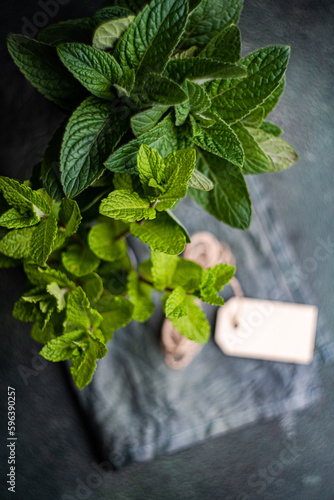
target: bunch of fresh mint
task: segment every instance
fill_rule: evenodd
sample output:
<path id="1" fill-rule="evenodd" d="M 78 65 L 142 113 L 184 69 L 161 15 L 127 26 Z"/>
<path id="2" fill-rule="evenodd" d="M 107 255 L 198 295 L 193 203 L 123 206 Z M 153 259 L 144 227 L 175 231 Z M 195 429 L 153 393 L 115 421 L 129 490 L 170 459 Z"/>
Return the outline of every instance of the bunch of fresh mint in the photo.
<path id="1" fill-rule="evenodd" d="M 146 321 L 153 312 L 152 290 L 163 292 L 162 301 L 165 314 L 183 335 L 198 342 L 207 342 L 211 329 L 196 299 L 216 305 L 224 304 L 218 294 L 234 274 L 234 267 L 223 264 L 204 270 L 197 264 L 179 257 L 190 239 L 186 230 L 173 214 L 171 209 L 188 193 L 208 212 L 233 227 L 248 229 L 251 216 L 251 202 L 243 175 L 284 170 L 297 160 L 296 152 L 280 136 L 282 130 L 265 119 L 277 103 L 284 87 L 284 76 L 289 56 L 289 47 L 269 46 L 240 59 L 240 34 L 236 25 L 243 0 L 154 0 L 148 5 L 142 0 L 125 0 L 99 11 L 91 18 L 61 22 L 43 29 L 35 40 L 19 35 L 8 36 L 9 52 L 22 72 L 39 91 L 70 115 L 60 126 L 49 143 L 42 162 L 35 167 L 31 181 L 22 182 L 0 177 L 0 266 L 23 265 L 31 286 L 14 307 L 14 316 L 22 321 L 34 322 L 31 337 L 44 345 L 40 354 L 52 361 L 71 359 L 71 371 L 75 382 L 80 389 L 90 382 L 98 359 L 103 357 L 114 331 L 134 320 Z M 130 234 L 151 246 L 151 259 L 137 266 L 130 259 L 126 238 Z"/>

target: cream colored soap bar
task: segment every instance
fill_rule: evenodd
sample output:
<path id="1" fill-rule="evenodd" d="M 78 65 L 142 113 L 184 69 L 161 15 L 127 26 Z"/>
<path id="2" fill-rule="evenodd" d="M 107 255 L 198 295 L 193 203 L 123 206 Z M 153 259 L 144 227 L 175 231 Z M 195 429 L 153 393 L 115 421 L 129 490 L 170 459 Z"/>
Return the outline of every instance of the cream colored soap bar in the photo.
<path id="1" fill-rule="evenodd" d="M 316 306 L 278 302 L 273 301 L 234 297 L 218 310 L 215 335 L 215 341 L 225 354 L 233 356 L 305 364 L 311 363 L 313 356 L 318 310 Z"/>

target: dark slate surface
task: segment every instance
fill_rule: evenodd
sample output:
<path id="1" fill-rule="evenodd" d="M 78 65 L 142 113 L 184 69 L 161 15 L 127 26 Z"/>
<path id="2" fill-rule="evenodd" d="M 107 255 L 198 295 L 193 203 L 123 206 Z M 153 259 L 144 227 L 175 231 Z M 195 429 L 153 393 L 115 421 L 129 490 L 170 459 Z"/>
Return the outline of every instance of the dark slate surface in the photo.
<path id="1" fill-rule="evenodd" d="M 331 363 L 319 366 L 323 396 L 313 405 L 297 413 L 296 425 L 287 419 L 283 427 L 281 417 L 256 422 L 182 451 L 105 476 L 94 476 L 95 464 L 103 460 L 102 446 L 90 421 L 85 418 L 70 387 L 63 366 L 37 364 L 33 358 L 36 346 L 29 338 L 29 328 L 11 319 L 10 310 L 23 289 L 23 274 L 19 271 L 1 271 L 1 348 L 0 353 L 1 387 L 1 444 L 0 453 L 1 475 L 1 498 L 10 498 L 5 486 L 7 452 L 4 440 L 6 429 L 6 389 L 8 385 L 16 386 L 18 435 L 17 458 L 17 499 L 49 499 L 95 498 L 100 499 L 211 499 L 316 499 L 333 500 L 334 486 L 332 474 L 334 431 L 334 377 Z M 288 172 L 265 177 L 264 181 L 297 252 L 300 282 L 309 282 L 316 291 L 321 309 L 333 325 L 333 258 L 316 262 L 316 269 L 312 272 L 309 258 L 314 258 L 319 238 L 333 241 L 333 170 L 332 166 L 333 94 L 333 2 L 329 0 L 279 0 L 246 0 L 241 23 L 245 52 L 273 43 L 291 43 L 293 50 L 288 75 L 289 85 L 274 119 L 281 125 L 301 157 L 299 164 Z M 30 168 L 39 159 L 51 134 L 61 119 L 61 114 L 27 84 L 5 54 L 1 38 L 2 131 L 0 135 L 2 159 L 1 174 L 26 178 Z M 30 20 L 40 7 L 36 1 L 6 1 L 2 3 L 2 34 L 22 31 L 24 15 Z M 99 6 L 99 2 L 71 0 L 59 8 L 58 20 L 85 15 Z M 35 374 L 24 381 L 18 370 L 20 366 L 32 368 Z"/>

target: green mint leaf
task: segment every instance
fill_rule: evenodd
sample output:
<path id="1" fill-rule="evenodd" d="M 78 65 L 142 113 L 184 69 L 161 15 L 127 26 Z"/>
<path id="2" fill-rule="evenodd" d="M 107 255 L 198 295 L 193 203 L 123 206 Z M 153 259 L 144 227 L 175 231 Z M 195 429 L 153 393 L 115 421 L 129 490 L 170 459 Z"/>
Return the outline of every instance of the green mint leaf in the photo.
<path id="1" fill-rule="evenodd" d="M 47 219 L 43 219 L 34 230 L 31 238 L 30 243 L 29 253 L 34 261 L 40 266 L 44 266 L 46 261 L 51 253 L 53 249 L 57 233 L 57 220 L 54 215 L 51 214 Z"/>
<path id="2" fill-rule="evenodd" d="M 237 23 L 242 7 L 243 0 L 202 0 L 198 7 L 193 11 L 188 20 L 180 45 L 183 48 L 188 48 L 194 45 L 203 48 L 218 34 L 222 32 L 223 29 L 232 23 Z"/>
<path id="3" fill-rule="evenodd" d="M 132 93 L 132 96 L 140 103 L 141 107 L 146 107 L 153 104 L 164 105 L 175 105 L 183 102 L 187 99 L 187 95 L 178 84 L 165 76 L 161 76 L 154 73 L 148 73 L 145 77 L 141 87 L 135 88 Z"/>
<path id="4" fill-rule="evenodd" d="M 156 219 L 152 220 L 145 220 L 142 224 L 134 223 L 130 224 L 130 230 L 132 235 L 137 237 L 144 243 L 148 243 L 151 248 L 158 251 L 173 255 L 179 254 L 184 250 L 186 242 L 186 238 L 184 231 L 176 221 L 166 212 L 157 213 Z"/>
<path id="5" fill-rule="evenodd" d="M 24 266 L 25 273 L 32 284 L 38 286 L 45 286 L 49 284 L 56 283 L 62 288 L 67 288 L 72 289 L 76 288 L 74 282 L 69 279 L 65 274 L 60 271 L 47 266 L 44 268 L 38 266 L 38 265 L 30 263 L 26 263 Z"/>
<path id="6" fill-rule="evenodd" d="M 117 19 L 112 19 L 100 25 L 96 30 L 94 34 L 93 41 L 93 45 L 98 49 L 105 50 L 109 50 L 113 48 L 115 44 L 119 39 L 126 31 L 134 20 L 135 16 L 125 14 L 125 16 Z"/>
<path id="7" fill-rule="evenodd" d="M 121 239 L 117 239 L 118 234 L 115 230 L 114 224 L 106 222 L 107 223 L 100 223 L 93 227 L 89 233 L 88 242 L 91 249 L 98 258 L 111 262 L 119 260 L 126 254 L 126 247 L 125 242 Z"/>
<path id="8" fill-rule="evenodd" d="M 70 369 L 72 377 L 77 387 L 81 390 L 91 381 L 96 368 L 96 360 L 104 357 L 108 350 L 100 340 L 94 339 L 89 339 L 89 342 L 87 342 L 85 348 L 78 352 L 73 351 L 71 358 L 72 365 Z"/>
<path id="9" fill-rule="evenodd" d="M 81 330 L 68 333 L 49 341 L 42 349 L 39 354 L 49 361 L 57 362 L 66 360 L 70 358 L 73 352 L 82 342 L 84 337 L 86 336 L 85 331 Z"/>
<path id="10" fill-rule="evenodd" d="M 168 297 L 165 306 L 165 313 L 168 318 L 179 318 L 186 315 L 188 311 L 186 297 L 186 292 L 181 286 L 177 286 L 173 291 Z"/>
<path id="11" fill-rule="evenodd" d="M 259 146 L 267 156 L 269 160 L 269 172 L 276 172 L 284 170 L 291 167 L 298 159 L 298 155 L 291 146 L 286 141 L 267 133 L 260 129 L 248 128 L 248 130 Z"/>
<path id="12" fill-rule="evenodd" d="M 41 220 L 35 213 L 28 214 L 22 214 L 14 208 L 12 208 L 0 216 L 0 226 L 10 229 L 16 228 L 17 229 L 21 228 L 28 227 L 35 225 Z"/>
<path id="13" fill-rule="evenodd" d="M 79 277 L 84 276 L 91 273 L 96 270 L 100 263 L 100 259 L 85 245 L 83 249 L 78 245 L 72 245 L 67 248 L 67 250 L 61 254 L 62 263 L 66 270 L 75 276 Z"/>
<path id="14" fill-rule="evenodd" d="M 102 200 L 99 210 L 100 214 L 111 218 L 123 220 L 129 222 L 139 221 L 143 219 L 154 219 L 156 215 L 156 212 L 154 208 L 150 208 L 150 200 L 142 198 L 136 193 L 129 190 L 117 190 L 110 193 L 107 198 Z"/>
<path id="15" fill-rule="evenodd" d="M 53 326 L 52 319 L 53 315 L 50 320 L 47 324 L 44 329 L 41 329 L 39 323 L 35 322 L 31 330 L 31 336 L 35 341 L 40 343 L 41 344 L 46 344 L 51 340 L 52 340 L 56 337 L 54 325 Z"/>
<path id="16" fill-rule="evenodd" d="M 142 144 L 145 144 L 158 149 L 162 138 L 173 128 L 173 124 L 169 115 L 165 119 L 149 132 L 142 135 L 137 139 L 132 141 L 116 150 L 107 160 L 104 165 L 108 169 L 115 172 L 134 174 L 137 170 L 137 156 L 139 149 Z"/>
<path id="17" fill-rule="evenodd" d="M 57 49 L 58 54 L 62 62 L 73 75 L 87 90 L 97 97 L 104 99 L 111 100 L 115 99 L 112 85 L 119 82 L 123 74 L 121 67 L 111 55 L 95 48 L 77 43 L 69 43 L 60 45 Z"/>
<path id="18" fill-rule="evenodd" d="M 212 181 L 207 177 L 199 171 L 195 169 L 192 174 L 191 178 L 188 182 L 188 186 L 197 189 L 204 191 L 210 191 L 213 189 L 214 185 Z"/>
<path id="19" fill-rule="evenodd" d="M 278 137 L 283 134 L 283 130 L 281 128 L 271 122 L 265 121 L 261 124 L 261 130 L 276 137 Z"/>
<path id="20" fill-rule="evenodd" d="M 136 272 L 132 270 L 128 277 L 128 293 L 130 300 L 134 307 L 133 309 L 132 316 L 135 321 L 143 322 L 147 321 L 152 314 L 154 310 L 155 306 L 151 298 L 152 292 L 152 287 L 146 283 L 140 280 Z"/>
<path id="21" fill-rule="evenodd" d="M 195 262 L 181 258 L 178 258 L 177 265 L 173 276 L 171 282 L 171 287 L 174 288 L 180 286 L 188 292 L 193 292 L 199 288 L 202 278 L 203 269 L 200 265 Z"/>
<path id="22" fill-rule="evenodd" d="M 52 199 L 60 199 L 64 197 L 64 194 L 61 186 L 60 177 L 60 154 L 62 141 L 65 130 L 65 122 L 63 122 L 57 130 L 49 143 L 44 156 L 41 167 L 41 177 L 46 190 Z"/>
<path id="23" fill-rule="evenodd" d="M 253 127 L 258 129 L 261 125 L 263 121 L 265 111 L 263 106 L 260 106 L 254 110 L 244 118 L 242 120 L 242 124 L 245 126 Z"/>
<path id="24" fill-rule="evenodd" d="M 8 49 L 14 61 L 26 78 L 46 97 L 66 110 L 71 110 L 85 97 L 86 92 L 65 68 L 59 59 L 55 47 L 41 43 L 21 35 L 10 35 L 7 40 Z"/>
<path id="25" fill-rule="evenodd" d="M 200 134 L 194 136 L 192 140 L 195 144 L 208 151 L 228 160 L 235 165 L 242 167 L 244 159 L 244 152 L 240 141 L 235 133 L 224 121 L 221 120 L 210 127 L 201 130 Z"/>
<path id="26" fill-rule="evenodd" d="M 131 119 L 131 127 L 134 134 L 138 137 L 148 132 L 157 124 L 164 114 L 168 109 L 168 106 L 156 106 L 151 109 L 146 110 L 133 116 Z"/>
<path id="27" fill-rule="evenodd" d="M 188 5 L 186 0 L 154 0 L 149 4 L 138 15 L 118 43 L 115 50 L 115 55 L 124 71 L 128 69 L 135 69 L 136 73 L 136 81 L 139 83 L 146 75 L 148 71 L 160 74 L 163 70 L 172 52 L 178 41 L 186 23 L 188 11 Z"/>
<path id="28" fill-rule="evenodd" d="M 59 213 L 59 219 L 61 226 L 57 235 L 55 246 L 59 246 L 63 244 L 68 237 L 77 232 L 82 218 L 79 207 L 76 201 L 67 198 L 63 198 L 61 202 Z"/>
<path id="29" fill-rule="evenodd" d="M 113 337 L 113 332 L 127 325 L 131 321 L 134 309 L 134 304 L 124 297 L 118 297 L 108 296 L 103 298 L 96 304 L 96 308 L 103 318 L 100 327 L 107 343 Z"/>
<path id="30" fill-rule="evenodd" d="M 198 343 L 206 343 L 210 336 L 211 329 L 204 313 L 199 306 L 196 305 L 195 301 L 195 297 L 190 296 L 186 296 L 182 305 L 186 310 L 186 314 L 177 318 L 171 317 L 169 318 L 174 327 L 183 335 L 189 339 Z"/>
<path id="31" fill-rule="evenodd" d="M 111 109 L 110 103 L 104 102 L 95 97 L 88 97 L 77 109 L 70 118 L 65 132 L 61 154 L 61 179 L 66 197 L 74 197 L 94 182 L 102 173 L 104 169 L 103 163 L 115 147 L 126 130 L 127 120 L 121 120 Z"/>
<path id="32" fill-rule="evenodd" d="M 167 156 L 167 157 L 164 161 L 165 165 L 164 174 L 165 193 L 173 192 L 183 186 L 186 186 L 191 178 L 195 168 L 196 162 L 196 153 L 194 149 L 181 149 L 183 150 L 176 151 Z M 163 199 L 162 195 L 161 199 Z"/>
<path id="33" fill-rule="evenodd" d="M 175 106 L 175 118 L 176 116 L 175 124 L 176 126 L 180 126 L 184 124 L 186 121 L 190 112 L 190 102 L 188 98 L 186 101 L 185 101 L 181 104 Z"/>
<path id="34" fill-rule="evenodd" d="M 239 229 L 246 229 L 249 227 L 251 218 L 251 202 L 246 183 L 240 169 L 232 164 L 214 155 L 203 150 L 200 150 L 200 158 L 197 166 L 198 170 L 209 178 L 214 184 L 214 190 L 207 192 L 190 189 L 190 195 L 207 211 L 219 220 Z"/>
<path id="35" fill-rule="evenodd" d="M 29 245 L 32 238 L 35 227 L 32 228 L 14 229 L 7 233 L 4 237 L 0 242 L 0 253 L 1 253 L 8 257 L 11 257 L 15 259 L 27 259 L 30 255 L 30 250 Z"/>
<path id="36" fill-rule="evenodd" d="M 109 21 L 116 19 L 121 19 L 130 15 L 131 11 L 127 8 L 122 7 L 118 6 L 112 6 L 108 7 L 105 7 L 99 10 L 93 15 L 93 22 L 99 26 Z"/>
<path id="37" fill-rule="evenodd" d="M 162 185 L 165 179 L 164 173 L 165 169 L 165 165 L 164 161 L 158 152 L 154 149 L 146 144 L 142 144 L 139 149 L 137 160 L 137 170 L 139 174 L 140 181 L 144 189 L 144 192 L 150 194 L 154 194 L 154 190 L 150 189 L 150 184 L 151 178 L 155 180 L 158 186 Z"/>
<path id="38" fill-rule="evenodd" d="M 13 312 L 13 317 L 23 322 L 32 322 L 38 320 L 40 317 L 40 312 L 37 304 L 24 300 L 24 298 L 20 298 L 14 305 Z"/>
<path id="39" fill-rule="evenodd" d="M 247 77 L 239 80 L 218 80 L 207 84 L 206 89 L 212 100 L 212 104 L 211 109 L 219 115 L 224 120 L 228 123 L 233 123 L 243 118 L 256 108 L 263 103 L 278 86 L 284 75 L 288 62 L 290 50 L 287 46 L 272 46 L 256 51 L 240 61 L 240 64 L 247 69 Z"/>
<path id="40" fill-rule="evenodd" d="M 175 59 L 170 60 L 166 67 L 164 74 L 173 80 L 182 85 L 186 79 L 200 83 L 207 82 L 219 78 L 226 78 L 235 79 L 244 78 L 247 74 L 245 68 L 234 64 L 197 57 L 189 57 L 191 58 Z"/>
<path id="41" fill-rule="evenodd" d="M 16 180 L 0 176 L 0 190 L 8 203 L 10 205 L 22 214 L 34 214 L 40 218 L 42 215 L 50 214 L 51 208 L 45 199 L 41 194 Z"/>
<path id="42" fill-rule="evenodd" d="M 192 81 L 186 79 L 187 93 L 189 97 L 190 105 L 190 110 L 193 112 L 202 112 L 209 108 L 211 104 L 209 97 L 205 91 L 204 88 Z"/>
<path id="43" fill-rule="evenodd" d="M 66 293 L 69 291 L 68 288 L 60 288 L 58 284 L 54 282 L 48 285 L 47 284 L 47 289 L 48 293 L 54 297 L 56 299 L 57 307 L 58 312 L 62 311 L 66 306 L 66 302 L 65 297 Z"/>
<path id="44" fill-rule="evenodd" d="M 237 122 L 231 127 L 236 134 L 241 144 L 245 154 L 245 158 L 243 166 L 243 174 L 258 174 L 268 172 L 270 168 L 269 160 L 267 156 L 257 143 L 256 141 L 248 130 L 241 122 Z"/>
<path id="45" fill-rule="evenodd" d="M 178 262 L 178 257 L 171 255 L 152 250 L 151 255 L 151 261 L 152 265 L 151 270 L 153 282 L 156 289 L 160 291 L 166 288 L 171 286 L 173 277 L 175 273 Z"/>
<path id="46" fill-rule="evenodd" d="M 80 280 L 80 285 L 85 293 L 90 303 L 93 305 L 101 298 L 103 291 L 103 282 L 101 277 L 97 273 L 93 273 L 85 276 Z"/>
<path id="47" fill-rule="evenodd" d="M 94 22 L 89 18 L 83 18 L 81 19 L 77 19 L 63 21 L 50 25 L 38 32 L 38 40 L 46 44 L 55 46 L 69 42 L 77 42 L 90 44 L 92 39 L 94 28 Z"/>
<path id="48" fill-rule="evenodd" d="M 95 327 L 99 327 L 103 317 L 94 309 L 90 305 L 88 298 L 81 287 L 77 287 L 76 289 L 69 292 L 67 300 L 66 319 L 64 323 L 65 333 L 81 329 L 88 330 Z"/>
<path id="49" fill-rule="evenodd" d="M 215 36 L 201 52 L 200 55 L 201 58 L 209 58 L 225 62 L 235 63 L 239 61 L 240 57 L 241 43 L 241 39 L 239 30 L 236 25 L 232 24 L 223 30 Z"/>
<path id="50" fill-rule="evenodd" d="M 220 305 L 224 305 L 224 300 L 217 295 L 227 283 L 231 280 L 234 275 L 235 271 L 235 267 L 225 264 L 219 264 L 215 266 L 207 269 L 203 271 L 202 280 L 200 287 L 200 298 L 204 301 L 210 304 L 219 306 Z"/>

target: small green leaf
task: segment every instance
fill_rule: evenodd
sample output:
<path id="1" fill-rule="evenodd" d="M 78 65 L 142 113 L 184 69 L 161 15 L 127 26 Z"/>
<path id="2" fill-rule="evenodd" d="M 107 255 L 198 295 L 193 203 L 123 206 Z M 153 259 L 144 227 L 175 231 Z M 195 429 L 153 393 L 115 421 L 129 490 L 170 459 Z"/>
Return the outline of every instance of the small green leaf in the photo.
<path id="1" fill-rule="evenodd" d="M 169 296 L 165 304 L 165 313 L 168 318 L 179 318 L 186 315 L 188 310 L 187 305 L 186 296 L 186 292 L 181 286 L 177 286 Z"/>
<path id="2" fill-rule="evenodd" d="M 235 79 L 244 78 L 247 74 L 245 68 L 234 64 L 197 57 L 190 57 L 192 58 L 176 59 L 170 60 L 166 67 L 164 74 L 173 80 L 182 85 L 186 79 L 200 83 L 207 82 L 218 78 Z"/>
<path id="3" fill-rule="evenodd" d="M 36 228 L 35 227 L 30 242 L 30 246 L 29 253 L 33 259 L 38 265 L 43 266 L 51 253 L 53 249 L 57 233 L 57 220 L 54 215 L 51 214 L 47 219 L 43 219 Z"/>
<path id="4" fill-rule="evenodd" d="M 115 231 L 113 224 L 107 223 L 99 223 L 91 229 L 88 239 L 89 245 L 92 251 L 101 259 L 112 262 L 121 259 L 126 253 L 126 247 L 125 242 L 121 239 L 117 239 L 117 234 Z"/>
<path id="5" fill-rule="evenodd" d="M 35 213 L 31 213 L 31 215 L 27 214 L 22 214 L 14 208 L 12 208 L 0 216 L 0 226 L 4 227 L 8 229 L 29 227 L 37 224 L 41 220 Z"/>
<path id="6" fill-rule="evenodd" d="M 50 206 L 42 195 L 36 191 L 34 191 L 29 187 L 16 180 L 0 176 L 0 191 L 2 191 L 4 197 L 8 203 L 10 205 L 22 214 L 34 214 L 40 218 L 42 216 L 50 213 L 51 209 Z"/>
<path id="7" fill-rule="evenodd" d="M 171 317 L 169 318 L 175 328 L 183 335 L 189 339 L 198 343 L 206 343 L 210 336 L 210 326 L 201 308 L 195 304 L 195 298 L 191 296 L 186 296 L 182 305 L 186 309 L 186 314 L 180 317 Z"/>
<path id="8" fill-rule="evenodd" d="M 65 132 L 61 154 L 61 176 L 63 188 L 67 197 L 74 197 L 95 181 L 102 173 L 104 169 L 103 163 L 115 147 L 126 130 L 127 121 L 119 118 L 116 113 L 112 113 L 110 104 L 102 101 L 95 97 L 89 97 L 77 109 L 70 118 Z"/>
<path id="9" fill-rule="evenodd" d="M 190 112 L 190 102 L 188 98 L 186 101 L 185 101 L 181 104 L 175 106 L 175 119 L 176 117 L 175 124 L 176 126 L 180 126 L 184 124 L 186 121 Z"/>
<path id="10" fill-rule="evenodd" d="M 134 134 L 138 137 L 150 131 L 158 122 L 162 117 L 167 110 L 168 110 L 168 106 L 156 106 L 152 108 L 144 111 L 135 115 L 131 119 L 131 127 Z"/>
<path id="11" fill-rule="evenodd" d="M 102 320 L 102 317 L 95 309 L 91 308 L 88 298 L 81 287 L 77 287 L 76 289 L 69 292 L 67 300 L 66 319 L 64 324 L 65 332 L 69 332 L 81 329 L 89 330 L 93 327 L 99 327 Z"/>
<path id="12" fill-rule="evenodd" d="M 241 40 L 240 33 L 238 28 L 234 23 L 224 29 L 213 38 L 212 38 L 208 44 L 201 52 L 199 56 L 205 58 L 209 58 L 225 62 L 235 63 L 240 60 Z"/>
<path id="13" fill-rule="evenodd" d="M 112 87 L 113 83 L 119 83 L 123 73 L 121 68 L 114 58 L 109 54 L 92 47 L 76 43 L 61 44 L 57 49 L 58 54 L 62 62 L 73 75 L 87 90 L 97 97 L 109 100 L 114 100 L 114 93 Z"/>
<path id="14" fill-rule="evenodd" d="M 11 257 L 15 259 L 27 259 L 30 255 L 30 249 L 29 245 L 35 228 L 25 228 L 21 229 L 14 229 L 7 233 L 4 237 L 0 242 L 0 252 L 8 257 Z"/>
<path id="15" fill-rule="evenodd" d="M 59 244 L 64 242 L 66 238 L 72 236 L 72 234 L 76 233 L 79 227 L 82 218 L 79 207 L 76 201 L 67 198 L 63 198 L 60 207 L 59 215 L 59 219 L 61 226 L 62 230 L 58 239 L 56 243 Z"/>
<path id="16" fill-rule="evenodd" d="M 136 16 L 130 15 L 129 16 L 123 17 L 116 19 L 112 19 L 100 25 L 96 30 L 94 34 L 93 41 L 93 45 L 98 49 L 104 50 L 108 49 L 112 49 L 117 41 L 122 35 L 129 27 Z"/>
<path id="17" fill-rule="evenodd" d="M 78 352 L 74 351 L 71 357 L 72 366 L 70 368 L 71 374 L 74 381 L 78 388 L 81 390 L 91 381 L 96 368 L 96 360 L 104 357 L 108 350 L 100 340 L 90 338 L 86 344 L 85 348 Z"/>
<path id="18" fill-rule="evenodd" d="M 242 167 L 244 159 L 244 152 L 241 144 L 235 132 L 224 122 L 221 120 L 210 127 L 201 130 L 201 133 L 193 137 L 193 142 L 204 149 L 219 156 L 228 160 L 235 165 Z"/>
<path id="19" fill-rule="evenodd" d="M 204 301 L 213 305 L 224 305 L 224 300 L 217 295 L 222 289 L 231 280 L 234 275 L 235 271 L 235 267 L 225 264 L 219 264 L 215 266 L 207 269 L 203 271 L 202 280 L 200 287 L 200 298 Z"/>
<path id="20" fill-rule="evenodd" d="M 232 164 L 214 155 L 203 150 L 200 150 L 200 156 L 197 167 L 199 171 L 208 177 L 214 184 L 214 190 L 207 192 L 190 189 L 190 195 L 206 210 L 218 219 L 234 227 L 241 229 L 246 229 L 249 227 L 251 218 L 251 202 L 246 183 L 240 169 Z"/>
<path id="21" fill-rule="evenodd" d="M 66 360 L 70 358 L 73 352 L 81 342 L 85 335 L 85 331 L 79 330 L 80 331 L 75 331 L 62 335 L 61 336 L 51 340 L 44 346 L 39 354 L 49 361 L 57 362 Z"/>
<path id="22" fill-rule="evenodd" d="M 192 13 L 188 20 L 180 45 L 183 48 L 188 48 L 194 45 L 204 48 L 210 41 L 213 38 L 231 24 L 237 22 L 242 8 L 243 0 L 202 0 L 198 7 Z"/>
<path id="23" fill-rule="evenodd" d="M 186 237 L 183 230 L 175 220 L 166 212 L 157 213 L 156 219 L 152 220 L 145 220 L 142 224 L 134 223 L 130 224 L 130 230 L 132 235 L 137 237 L 144 243 L 148 243 L 151 248 L 158 251 L 173 255 L 179 254 L 184 250 L 186 242 Z"/>
<path id="24" fill-rule="evenodd" d="M 188 4 L 186 0 L 154 0 L 149 4 L 137 16 L 129 28 L 116 45 L 115 56 L 118 61 L 125 72 L 130 69 L 135 69 L 136 73 L 136 81 L 139 83 L 146 76 L 148 71 L 161 74 L 173 50 L 177 43 L 186 23 L 188 11 Z"/>
<path id="25" fill-rule="evenodd" d="M 212 181 L 207 177 L 199 171 L 195 169 L 192 174 L 191 178 L 188 182 L 188 186 L 197 189 L 205 191 L 210 191 L 213 189 L 214 185 Z"/>
<path id="26" fill-rule="evenodd" d="M 283 130 L 281 128 L 271 122 L 265 121 L 261 124 L 261 130 L 276 137 L 278 137 L 283 134 Z"/>
<path id="27" fill-rule="evenodd" d="M 247 71 L 247 77 L 239 80 L 217 80 L 206 85 L 206 90 L 211 98 L 212 103 L 211 110 L 219 114 L 222 119 L 228 123 L 233 123 L 245 117 L 254 109 L 263 104 L 279 85 L 284 75 L 288 62 L 290 50 L 287 46 L 272 46 L 256 51 L 240 61 Z"/>
<path id="28" fill-rule="evenodd" d="M 154 149 L 146 144 L 142 144 L 139 149 L 137 160 L 137 168 L 139 175 L 139 177 L 145 193 L 152 194 L 152 189 L 149 187 L 151 179 L 155 180 L 159 187 L 164 181 L 165 175 L 164 177 L 165 164 L 159 153 Z"/>
<path id="29" fill-rule="evenodd" d="M 86 92 L 62 64 L 57 55 L 56 48 L 21 35 L 10 35 L 7 40 L 8 49 L 14 61 L 26 78 L 46 97 L 55 103 L 67 110 L 73 109 L 78 103 L 84 99 Z"/>
<path id="30" fill-rule="evenodd" d="M 66 270 L 72 274 L 78 277 L 84 276 L 91 273 L 96 270 L 100 263 L 100 259 L 86 246 L 82 248 L 78 245 L 70 245 L 62 255 L 62 263 Z"/>
<path id="31" fill-rule="evenodd" d="M 156 215 L 156 212 L 154 208 L 150 208 L 150 200 L 142 198 L 136 193 L 129 190 L 117 190 L 110 193 L 107 198 L 103 199 L 100 206 L 100 214 L 111 218 L 123 220 L 129 222 L 139 221 L 143 219 L 154 219 Z"/>
<path id="32" fill-rule="evenodd" d="M 134 304 L 124 297 L 117 297 L 109 296 L 103 298 L 96 304 L 96 308 L 103 318 L 100 327 L 105 338 L 106 342 L 112 338 L 113 332 L 127 325 L 131 321 L 134 309 Z"/>
<path id="33" fill-rule="evenodd" d="M 21 297 L 14 305 L 13 312 L 13 317 L 23 322 L 32 322 L 38 320 L 40 316 L 40 312 L 37 304 L 26 301 Z"/>
<path id="34" fill-rule="evenodd" d="M 128 277 L 128 294 L 131 302 L 134 306 L 132 316 L 135 321 L 143 322 L 147 321 L 152 314 L 154 310 L 155 306 L 151 298 L 152 292 L 152 287 L 146 283 L 140 280 L 136 272 L 132 271 Z"/>
<path id="35" fill-rule="evenodd" d="M 258 128 L 260 127 L 263 121 L 265 111 L 263 106 L 260 106 L 254 110 L 244 118 L 242 120 L 242 124 L 247 127 L 251 127 Z"/>
<path id="36" fill-rule="evenodd" d="M 177 266 L 176 267 L 175 272 L 171 281 L 171 287 L 174 288 L 180 286 L 188 292 L 193 292 L 199 288 L 202 278 L 203 269 L 198 263 L 188 260 L 182 258 L 178 258 Z"/>
<path id="37" fill-rule="evenodd" d="M 240 122 L 238 122 L 231 126 L 233 130 L 236 134 L 241 144 L 245 154 L 245 158 L 243 166 L 243 174 L 258 174 L 268 172 L 270 168 L 269 160 L 267 156 L 259 146 L 251 134 L 245 126 Z"/>
<path id="38" fill-rule="evenodd" d="M 104 165 L 108 169 L 115 172 L 126 172 L 132 174 L 137 171 L 137 154 L 142 143 L 158 149 L 162 138 L 173 128 L 173 124 L 169 115 L 165 119 L 149 132 L 142 135 L 137 139 L 132 141 L 116 150 L 107 160 Z"/>
<path id="39" fill-rule="evenodd" d="M 60 287 L 64 288 L 75 289 L 75 284 L 65 274 L 60 271 L 47 266 L 44 268 L 38 266 L 38 265 L 30 263 L 25 263 L 24 268 L 25 272 L 28 278 L 31 283 L 37 286 L 45 286 L 52 283 L 57 283 Z"/>
<path id="40" fill-rule="evenodd" d="M 298 155 L 291 146 L 286 141 L 267 133 L 260 129 L 247 128 L 259 146 L 267 156 L 269 160 L 269 172 L 276 172 L 284 170 L 291 167 L 298 159 Z"/>
<path id="41" fill-rule="evenodd" d="M 192 81 L 186 79 L 187 93 L 189 97 L 190 105 L 190 110 L 193 112 L 202 112 L 209 108 L 211 104 L 209 97 L 205 91 L 204 88 Z"/>
<path id="42" fill-rule="evenodd" d="M 59 312 L 63 310 L 65 308 L 66 304 L 65 296 L 68 291 L 69 291 L 68 288 L 60 288 L 58 284 L 54 282 L 48 285 L 47 284 L 47 289 L 48 293 L 54 297 L 55 297 L 57 304 L 57 309 Z"/>

